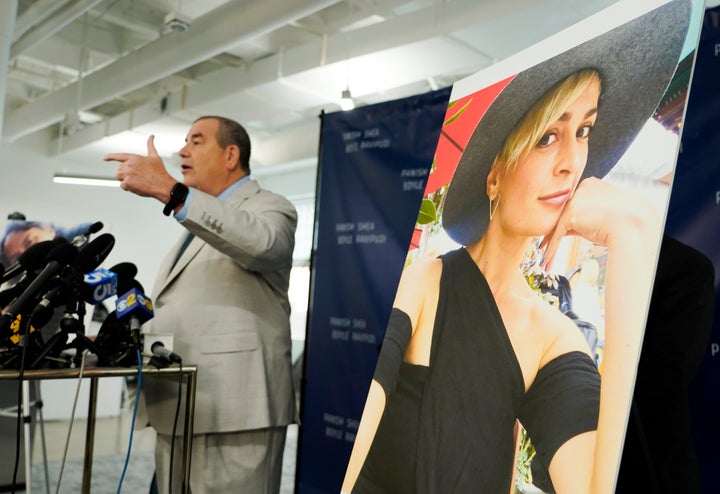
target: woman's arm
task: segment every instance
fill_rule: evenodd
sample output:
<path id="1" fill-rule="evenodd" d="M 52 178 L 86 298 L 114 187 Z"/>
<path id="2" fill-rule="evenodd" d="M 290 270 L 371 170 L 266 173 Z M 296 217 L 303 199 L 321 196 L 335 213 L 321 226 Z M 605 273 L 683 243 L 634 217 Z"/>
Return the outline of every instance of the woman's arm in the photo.
<path id="1" fill-rule="evenodd" d="M 636 195 L 597 179 L 587 179 L 580 184 L 572 200 L 567 204 L 556 229 L 547 242 L 547 263 L 551 261 L 560 238 L 567 233 L 580 235 L 588 240 L 608 247 L 608 262 L 606 270 L 605 301 L 605 342 L 598 428 L 596 436 L 590 492 L 594 494 L 612 494 L 617 473 L 631 399 L 647 311 L 651 294 L 652 281 L 660 238 L 660 220 L 652 206 Z"/>
<path id="2" fill-rule="evenodd" d="M 608 240 L 608 264 L 606 274 L 605 301 L 605 339 L 600 408 L 596 454 L 596 466 L 593 483 L 598 493 L 613 492 L 622 450 L 629 409 L 633 394 L 637 366 L 651 293 L 660 235 L 660 222 L 649 205 L 638 204 L 633 214 L 626 218 L 624 225 L 618 225 Z"/>
<path id="3" fill-rule="evenodd" d="M 403 346 L 418 347 L 417 343 L 412 340 L 422 319 L 422 310 L 425 300 L 427 287 L 432 285 L 431 278 L 433 270 L 439 270 L 440 260 L 422 261 L 407 268 L 403 271 L 396 295 L 391 325 L 396 325 L 409 319 L 410 333 L 409 337 L 410 343 Z M 342 486 L 341 492 L 345 494 L 351 493 L 370 449 L 385 409 L 386 401 L 386 392 L 383 386 L 394 388 L 394 381 L 381 383 L 376 369 L 376 377 L 372 380 Z M 385 375 L 389 372 L 394 372 L 395 378 L 406 348 L 401 348 L 399 357 L 391 355 L 398 350 L 395 339 L 389 342 L 387 334 L 379 358 L 378 367 L 382 367 Z M 388 327 L 387 333 L 392 331 L 398 329 Z M 402 312 L 397 318 L 396 309 Z M 392 369 L 388 369 L 388 358 Z M 388 388 L 388 393 L 393 392 Z M 392 348 L 387 347 L 392 344 Z"/>
<path id="4" fill-rule="evenodd" d="M 371 446 L 383 413 L 386 401 L 385 393 L 379 383 L 373 379 L 367 397 L 351 454 L 343 482 L 341 492 L 343 494 L 349 494 L 351 493 Z"/>

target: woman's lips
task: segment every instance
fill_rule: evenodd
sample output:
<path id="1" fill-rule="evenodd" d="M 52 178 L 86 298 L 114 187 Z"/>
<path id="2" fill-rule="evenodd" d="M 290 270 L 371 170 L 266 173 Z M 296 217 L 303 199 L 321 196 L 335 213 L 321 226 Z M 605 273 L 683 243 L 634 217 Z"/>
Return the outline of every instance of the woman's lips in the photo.
<path id="1" fill-rule="evenodd" d="M 554 205 L 562 205 L 569 199 L 570 195 L 570 190 L 564 190 L 542 196 L 537 199 L 547 204 Z"/>

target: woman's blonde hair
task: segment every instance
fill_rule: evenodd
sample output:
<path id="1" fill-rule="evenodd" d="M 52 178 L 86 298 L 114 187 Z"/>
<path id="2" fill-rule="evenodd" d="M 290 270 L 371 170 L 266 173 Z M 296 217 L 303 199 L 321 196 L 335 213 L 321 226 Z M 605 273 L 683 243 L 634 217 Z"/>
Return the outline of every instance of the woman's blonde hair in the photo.
<path id="1" fill-rule="evenodd" d="M 594 80 L 600 81 L 599 73 L 594 69 L 584 69 L 570 75 L 558 83 L 533 104 L 518 125 L 515 126 L 508 136 L 493 163 L 491 170 L 498 166 L 503 166 L 504 170 L 508 170 L 531 151 L 543 135 L 550 124 L 560 118 L 569 104 L 573 102 L 587 87 Z"/>

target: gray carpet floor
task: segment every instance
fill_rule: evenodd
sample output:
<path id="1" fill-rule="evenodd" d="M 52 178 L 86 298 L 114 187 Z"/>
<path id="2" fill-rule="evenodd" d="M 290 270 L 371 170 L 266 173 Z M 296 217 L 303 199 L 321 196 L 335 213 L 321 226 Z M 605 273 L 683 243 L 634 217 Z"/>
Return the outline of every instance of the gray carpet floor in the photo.
<path id="1" fill-rule="evenodd" d="M 125 462 L 126 454 L 103 456 L 95 455 L 92 462 L 91 494 L 117 494 Z M 123 478 L 120 493 L 144 494 L 149 492 L 154 470 L 154 454 L 145 447 L 140 451 L 133 451 Z M 61 461 L 48 461 L 47 466 L 48 475 L 46 480 L 44 461 L 37 461 L 37 450 L 31 472 L 31 494 L 47 494 L 56 492 L 60 469 Z M 294 494 L 297 435 L 297 425 L 289 426 L 283 463 L 281 494 Z M 83 457 L 77 457 L 66 460 L 58 492 L 62 494 L 77 494 L 82 492 L 83 472 Z M 25 490 L 17 490 L 16 494 L 25 494 Z M 24 476 L 19 481 L 24 484 Z"/>
<path id="2" fill-rule="evenodd" d="M 40 420 L 34 418 L 33 441 L 30 494 L 51 494 L 56 492 L 65 443 L 69 441 L 67 457 L 60 482 L 59 494 L 80 494 L 82 489 L 87 420 L 76 419 L 68 439 L 69 420 Z M 122 409 L 120 416 L 98 418 L 95 424 L 91 485 L 91 494 L 117 494 L 126 459 L 132 413 L 133 386 L 128 387 L 128 401 Z M 149 492 L 154 470 L 154 455 L 155 433 L 152 428 L 147 427 L 134 430 L 132 452 L 123 479 L 120 493 L 145 494 Z M 280 494 L 294 494 L 295 469 L 298 435 L 298 425 L 290 425 L 288 430 L 284 455 Z M 14 451 L 15 418 L 4 419 L 8 428 L 0 445 L 0 453 L 5 453 L 0 466 L 0 493 L 12 493 L 13 454 L 6 439 L 11 437 Z M 25 490 L 25 474 L 24 465 L 20 467 L 15 490 L 15 494 L 28 494 Z"/>
<path id="3" fill-rule="evenodd" d="M 121 456 L 93 457 L 91 484 L 91 493 L 109 494 L 118 492 L 125 459 Z M 121 493 L 148 494 L 154 470 L 154 458 L 152 452 L 143 452 L 136 454 L 131 454 L 123 479 Z M 83 459 L 73 459 L 66 462 L 60 485 L 59 493 L 76 494 L 82 492 L 83 472 Z M 31 493 L 47 493 L 44 468 L 42 463 L 35 463 L 32 468 L 31 483 Z M 55 493 L 60 469 L 60 462 L 48 462 L 49 482 L 49 492 Z"/>

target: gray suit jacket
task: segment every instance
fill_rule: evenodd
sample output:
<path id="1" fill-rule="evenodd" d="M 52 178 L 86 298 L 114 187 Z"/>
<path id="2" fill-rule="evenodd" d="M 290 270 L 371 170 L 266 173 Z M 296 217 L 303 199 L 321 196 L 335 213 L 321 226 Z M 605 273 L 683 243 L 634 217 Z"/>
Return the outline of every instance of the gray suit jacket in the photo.
<path id="1" fill-rule="evenodd" d="M 173 267 L 174 261 L 186 235 L 182 236 L 161 265 L 153 292 L 155 316 L 142 327 L 145 333 L 174 334 L 173 350 L 183 358 L 183 363 L 198 364 L 198 376 L 194 428 L 195 433 L 227 432 L 290 424 L 296 417 L 291 367 L 290 308 L 287 294 L 297 220 L 297 214 L 292 204 L 283 197 L 262 189 L 252 180 L 236 188 L 227 199 L 222 200 L 195 190 L 186 219 L 181 222 L 195 237 Z M 156 378 L 144 380 L 143 389 L 150 423 L 160 433 L 171 434 L 178 393 L 177 379 Z M 184 402 L 181 406 L 177 433 L 182 434 Z"/>

